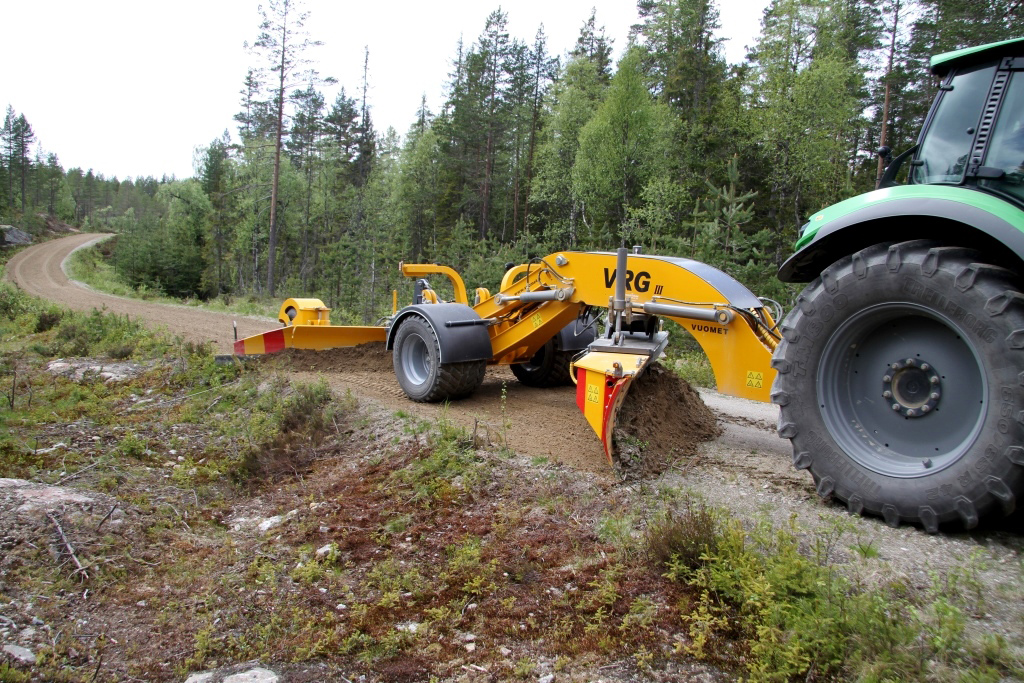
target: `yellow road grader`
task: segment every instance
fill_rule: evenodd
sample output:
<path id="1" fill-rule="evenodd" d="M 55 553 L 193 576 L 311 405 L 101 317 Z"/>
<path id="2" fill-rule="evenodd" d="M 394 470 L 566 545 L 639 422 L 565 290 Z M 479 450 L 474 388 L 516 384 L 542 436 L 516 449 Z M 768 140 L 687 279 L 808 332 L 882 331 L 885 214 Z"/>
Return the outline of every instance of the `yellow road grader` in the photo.
<path id="1" fill-rule="evenodd" d="M 414 303 L 394 312 L 382 326 L 343 326 L 330 324 L 329 309 L 318 299 L 288 298 L 280 308 L 281 328 L 236 341 L 236 355 L 271 353 L 289 348 L 322 350 L 382 341 L 392 353 L 396 377 L 405 394 L 414 401 L 433 402 L 468 397 L 482 384 L 487 365 L 508 365 L 522 384 L 544 387 L 575 382 L 578 407 L 603 444 L 610 462 L 613 456 L 613 433 L 616 417 L 632 382 L 663 352 L 669 339 L 660 322 L 663 317 L 684 326 L 706 351 L 720 392 L 767 402 L 774 373 L 769 362 L 779 339 L 775 313 L 738 281 L 711 266 L 689 259 L 647 255 L 621 248 L 616 253 L 560 252 L 507 269 L 497 293 L 478 287 L 472 305 L 462 277 L 450 267 L 427 264 L 401 264 L 403 275 L 416 278 Z M 450 279 L 455 300 L 441 302 L 425 276 L 442 275 Z M 607 309 L 602 334 L 598 334 L 598 309 Z"/>

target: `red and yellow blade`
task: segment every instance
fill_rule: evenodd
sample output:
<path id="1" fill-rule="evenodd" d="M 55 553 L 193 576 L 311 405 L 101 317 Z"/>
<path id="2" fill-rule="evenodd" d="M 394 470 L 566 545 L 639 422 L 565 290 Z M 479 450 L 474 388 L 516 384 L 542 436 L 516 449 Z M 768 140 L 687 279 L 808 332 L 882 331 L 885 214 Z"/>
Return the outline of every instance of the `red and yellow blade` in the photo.
<path id="1" fill-rule="evenodd" d="M 365 343 L 386 341 L 386 328 L 375 326 L 342 326 L 295 325 L 276 329 L 239 340 L 234 343 L 234 354 L 239 355 L 255 355 L 275 353 L 288 348 L 319 350 L 354 346 Z"/>
<path id="2" fill-rule="evenodd" d="M 633 380 L 643 371 L 650 359 L 649 354 L 615 353 L 592 351 L 573 362 L 573 375 L 577 383 L 576 402 L 583 415 L 601 441 L 610 464 L 614 465 L 612 456 L 614 448 L 612 440 L 616 420 L 623 401 Z"/>

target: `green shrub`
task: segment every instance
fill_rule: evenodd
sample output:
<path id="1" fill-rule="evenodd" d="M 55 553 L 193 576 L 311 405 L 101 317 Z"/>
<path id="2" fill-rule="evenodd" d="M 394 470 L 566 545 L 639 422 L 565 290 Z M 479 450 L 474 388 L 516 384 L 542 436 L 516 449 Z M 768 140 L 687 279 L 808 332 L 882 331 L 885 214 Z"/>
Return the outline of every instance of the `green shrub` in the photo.
<path id="1" fill-rule="evenodd" d="M 33 306 L 33 300 L 27 294 L 12 285 L 5 283 L 0 283 L 0 316 L 12 321 L 19 316 L 32 310 Z"/>
<path id="2" fill-rule="evenodd" d="M 656 517 L 649 525 L 647 531 L 647 546 L 652 560 L 660 566 L 669 567 L 669 574 L 674 578 L 680 579 L 702 565 L 704 556 L 714 554 L 718 548 L 720 529 L 719 517 L 714 510 L 703 502 L 687 499 L 681 511 L 668 510 Z"/>
<path id="3" fill-rule="evenodd" d="M 49 309 L 51 310 L 42 311 L 38 314 L 37 321 L 34 329 L 35 333 L 43 333 L 55 327 L 60 322 L 62 315 L 59 310 Z"/>

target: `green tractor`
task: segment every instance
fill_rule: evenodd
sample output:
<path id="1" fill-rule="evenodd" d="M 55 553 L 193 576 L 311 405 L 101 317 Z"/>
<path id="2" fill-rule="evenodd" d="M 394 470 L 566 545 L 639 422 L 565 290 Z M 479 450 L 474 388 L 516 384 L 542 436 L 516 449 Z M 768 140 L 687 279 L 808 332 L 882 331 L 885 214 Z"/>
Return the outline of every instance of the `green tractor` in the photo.
<path id="1" fill-rule="evenodd" d="M 794 466 L 811 471 L 819 494 L 844 501 L 851 512 L 879 515 L 890 525 L 919 524 L 932 533 L 947 523 L 970 528 L 995 508 L 1008 515 L 1024 492 L 1024 54 L 1024 38 L 941 54 L 931 60 L 932 71 L 943 80 L 916 145 L 890 162 L 877 189 L 816 212 L 803 227 L 795 253 L 780 267 L 779 278 L 786 282 L 809 282 L 781 326 L 783 338 L 771 361 L 777 372 L 771 400 L 780 406 L 779 435 L 792 441 Z M 907 164 L 907 184 L 894 182 L 902 165 Z"/>

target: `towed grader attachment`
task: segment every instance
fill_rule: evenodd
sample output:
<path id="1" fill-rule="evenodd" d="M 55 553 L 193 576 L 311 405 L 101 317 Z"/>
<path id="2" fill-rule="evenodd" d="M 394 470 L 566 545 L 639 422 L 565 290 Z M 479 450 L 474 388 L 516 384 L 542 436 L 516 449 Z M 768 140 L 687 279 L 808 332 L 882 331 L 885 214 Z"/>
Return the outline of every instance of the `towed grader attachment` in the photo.
<path id="1" fill-rule="evenodd" d="M 767 403 L 774 373 L 769 364 L 778 341 L 775 318 L 762 301 L 734 279 L 713 267 L 688 259 L 630 253 L 624 247 L 616 253 L 560 252 L 508 269 L 496 294 L 479 287 L 471 306 L 462 276 L 449 267 L 426 264 L 400 265 L 404 275 L 416 278 L 434 274 L 447 276 L 454 289 L 454 302 L 440 302 L 425 280 L 417 279 L 414 303 L 393 313 L 382 326 L 331 326 L 328 310 L 319 299 L 287 299 L 278 317 L 284 327 L 236 341 L 236 355 L 271 353 L 289 348 L 322 350 L 382 341 L 393 354 L 395 373 L 404 392 L 414 401 L 440 401 L 468 396 L 481 385 L 487 365 L 508 364 L 522 384 L 547 387 L 574 380 L 578 407 L 603 444 L 610 462 L 613 455 L 612 435 L 616 417 L 632 382 L 664 351 L 669 335 L 661 329 L 660 318 L 676 321 L 695 337 L 708 356 L 720 392 Z M 607 309 L 604 335 L 597 335 L 597 309 Z"/>

